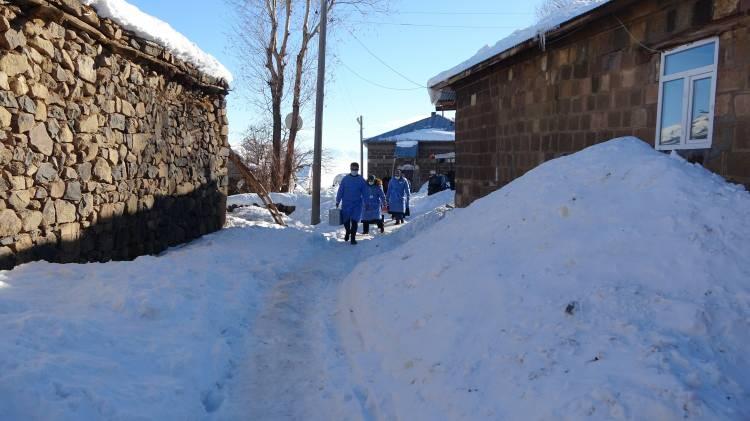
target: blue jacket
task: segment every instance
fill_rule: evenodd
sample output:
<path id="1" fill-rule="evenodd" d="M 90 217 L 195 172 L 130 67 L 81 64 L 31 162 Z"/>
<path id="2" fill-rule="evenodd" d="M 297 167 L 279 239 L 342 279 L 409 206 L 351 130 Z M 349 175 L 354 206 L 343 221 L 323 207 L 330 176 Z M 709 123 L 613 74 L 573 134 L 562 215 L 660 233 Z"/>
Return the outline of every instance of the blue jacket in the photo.
<path id="1" fill-rule="evenodd" d="M 361 220 L 364 200 L 367 194 L 368 185 L 364 178 L 358 175 L 356 177 L 350 174 L 342 178 L 339 186 L 336 198 L 336 204 L 342 203 L 342 222 L 345 223 L 351 220 L 359 222 Z"/>
<path id="2" fill-rule="evenodd" d="M 386 198 L 381 186 L 377 184 L 369 185 L 368 183 L 364 204 L 364 210 L 362 219 L 365 221 L 380 220 L 382 215 L 381 210 L 386 202 Z"/>
<path id="3" fill-rule="evenodd" d="M 406 209 L 409 205 L 410 195 L 410 185 L 408 180 L 403 175 L 400 179 L 392 178 L 391 179 L 388 186 L 388 198 L 389 212 L 394 213 L 405 213 Z"/>

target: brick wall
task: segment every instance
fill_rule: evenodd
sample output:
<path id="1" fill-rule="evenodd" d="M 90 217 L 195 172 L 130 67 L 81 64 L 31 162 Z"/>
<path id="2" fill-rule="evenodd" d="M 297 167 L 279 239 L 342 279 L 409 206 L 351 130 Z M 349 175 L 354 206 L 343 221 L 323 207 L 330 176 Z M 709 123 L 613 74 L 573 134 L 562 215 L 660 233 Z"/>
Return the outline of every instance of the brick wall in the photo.
<path id="1" fill-rule="evenodd" d="M 545 161 L 615 137 L 633 135 L 653 144 L 656 127 L 660 54 L 649 51 L 637 44 L 633 37 L 661 50 L 717 35 L 720 40 L 713 146 L 711 150 L 684 152 L 687 156 L 734 182 L 750 184 L 750 39 L 748 16 L 738 14 L 747 2 L 736 0 L 671 0 L 644 0 L 633 2 L 612 2 L 624 5 L 564 37 L 549 40 L 544 52 L 538 48 L 526 51 L 456 83 L 457 103 L 456 145 L 457 159 L 457 204 L 462 207 L 499 188 Z M 614 16 L 622 20 L 632 33 L 632 37 L 621 27 Z"/>

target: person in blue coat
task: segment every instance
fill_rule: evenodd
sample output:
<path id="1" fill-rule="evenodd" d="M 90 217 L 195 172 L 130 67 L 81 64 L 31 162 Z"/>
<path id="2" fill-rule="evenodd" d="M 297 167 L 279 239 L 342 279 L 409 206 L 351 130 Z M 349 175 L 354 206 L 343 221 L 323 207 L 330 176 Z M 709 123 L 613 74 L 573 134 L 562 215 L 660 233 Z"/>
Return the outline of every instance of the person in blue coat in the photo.
<path id="1" fill-rule="evenodd" d="M 367 183 L 368 185 L 364 203 L 364 208 L 362 221 L 363 223 L 363 234 L 369 234 L 369 224 L 376 224 L 379 228 L 382 234 L 384 231 L 384 222 L 382 216 L 382 208 L 386 206 L 386 198 L 382 186 L 382 182 L 373 175 L 372 174 L 368 176 Z"/>
<path id="2" fill-rule="evenodd" d="M 410 185 L 408 180 L 402 176 L 401 170 L 395 169 L 394 176 L 389 182 L 387 200 L 389 208 L 389 212 L 394 220 L 396 221 L 396 225 L 403 223 L 405 215 L 408 213 L 410 196 Z"/>
<path id="3" fill-rule="evenodd" d="M 350 166 L 350 173 L 341 180 L 337 193 L 336 200 L 337 209 L 341 203 L 342 206 L 341 211 L 341 218 L 346 230 L 345 241 L 350 241 L 352 245 L 357 244 L 356 239 L 357 226 L 362 217 L 363 206 L 368 187 L 366 182 L 363 177 L 359 175 L 359 163 L 353 162 Z"/>

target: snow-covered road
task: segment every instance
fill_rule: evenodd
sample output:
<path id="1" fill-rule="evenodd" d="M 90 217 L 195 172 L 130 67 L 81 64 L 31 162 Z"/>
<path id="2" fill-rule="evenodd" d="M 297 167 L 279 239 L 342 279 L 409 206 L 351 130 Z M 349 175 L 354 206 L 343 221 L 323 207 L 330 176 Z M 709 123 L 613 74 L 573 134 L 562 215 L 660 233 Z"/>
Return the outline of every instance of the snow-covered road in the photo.
<path id="1" fill-rule="evenodd" d="M 342 243 L 332 243 L 312 233 L 298 248 L 301 255 L 288 266 L 278 268 L 278 280 L 267 296 L 255 322 L 249 343 L 249 355 L 238 373 L 236 384 L 231 388 L 227 407 L 218 414 L 219 418 L 235 419 L 234 415 L 244 414 L 249 419 L 330 419 L 332 414 L 352 414 L 351 388 L 348 383 L 349 366 L 340 347 L 334 323 L 338 285 L 359 260 L 367 247 L 355 248 Z"/>
<path id="2" fill-rule="evenodd" d="M 360 262 L 409 240 L 420 229 L 437 221 L 445 215 L 447 208 L 433 210 L 423 207 L 418 209 L 422 212 L 404 226 L 396 227 L 389 224 L 385 235 L 361 236 L 359 244 L 354 247 L 342 242 L 342 232 L 334 233 L 308 232 L 294 244 L 298 253 L 287 264 L 276 266 L 277 281 L 266 297 L 255 321 L 248 345 L 249 355 L 243 366 L 239 368 L 234 384 L 230 383 L 227 402 L 216 415 L 217 419 L 239 419 L 242 415 L 248 419 L 363 420 L 377 419 L 377 412 L 367 395 L 366 388 L 359 384 L 341 344 L 337 327 L 337 310 L 340 284 Z M 437 198 L 430 206 L 446 200 Z M 299 235 L 293 227 L 288 234 Z"/>
<path id="3" fill-rule="evenodd" d="M 157 256 L 145 256 L 129 262 L 77 265 L 30 263 L 0 273 L 0 420 L 310 420 L 647 419 L 750 420 L 750 361 L 747 357 L 750 326 L 750 197 L 746 190 L 676 156 L 662 155 L 640 140 L 622 137 L 549 162 L 464 209 L 447 211 L 452 192 L 413 196 L 409 223 L 350 246 L 338 227 L 307 225 L 309 195 L 274 195 L 274 201 L 298 206 L 286 229 L 273 224 L 265 209 L 247 206 L 230 213 L 227 228 Z M 243 194 L 229 199 L 231 204 L 252 204 L 258 197 Z M 322 209 L 333 206 L 328 193 Z"/>
<path id="4" fill-rule="evenodd" d="M 303 223 L 309 216 L 309 197 L 299 195 L 276 199 L 299 206 L 285 229 L 272 224 L 266 210 L 253 207 L 240 208 L 228 216 L 227 228 L 156 256 L 143 256 L 131 262 L 73 265 L 34 262 L 0 273 L 0 394 L 0 419 L 113 420 L 175 419 L 188 420 L 301 419 L 372 419 L 364 387 L 358 386 L 338 337 L 337 312 L 340 283 L 361 261 L 410 239 L 419 229 L 440 219 L 447 209 L 434 209 L 452 200 L 451 191 L 441 195 L 414 199 L 414 218 L 398 230 L 362 239 L 357 247 L 344 243 L 342 230 L 323 225 L 314 228 Z M 229 201 L 254 201 L 250 196 Z"/>

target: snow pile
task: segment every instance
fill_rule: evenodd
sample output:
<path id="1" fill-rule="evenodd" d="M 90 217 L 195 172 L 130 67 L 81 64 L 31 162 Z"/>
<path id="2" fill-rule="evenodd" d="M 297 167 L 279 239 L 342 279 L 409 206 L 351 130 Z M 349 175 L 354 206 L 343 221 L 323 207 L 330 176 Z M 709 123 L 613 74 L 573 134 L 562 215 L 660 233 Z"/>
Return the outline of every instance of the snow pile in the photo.
<path id="1" fill-rule="evenodd" d="M 534 25 L 515 31 L 492 46 L 485 45 L 474 55 L 465 61 L 451 68 L 436 75 L 427 81 L 427 87 L 431 88 L 440 83 L 472 67 L 520 44 L 532 39 L 539 38 L 543 44 L 545 34 L 572 19 L 588 12 L 611 0 L 578 0 L 570 3 L 570 7 L 562 9 L 558 12 L 545 18 Z M 438 91 L 430 89 L 431 100 L 434 104 L 439 96 Z"/>
<path id="2" fill-rule="evenodd" d="M 192 63 L 203 72 L 211 76 L 224 79 L 228 82 L 232 82 L 232 75 L 228 69 L 215 58 L 202 50 L 198 46 L 165 22 L 143 12 L 135 6 L 124 0 L 82 0 L 83 4 L 92 6 L 100 17 L 111 19 L 124 28 L 133 32 L 138 36 L 161 45 L 181 60 Z"/>
<path id="3" fill-rule="evenodd" d="M 295 211 L 287 218 L 292 222 L 298 222 L 302 224 L 310 224 L 312 205 L 312 195 L 305 193 L 296 192 L 292 193 L 270 193 L 271 200 L 275 203 L 280 203 L 289 206 L 296 206 Z M 253 193 L 228 196 L 227 205 L 250 205 L 255 204 L 262 205 L 263 203 L 259 196 Z M 323 215 L 323 219 L 327 218 L 327 209 L 335 207 L 335 202 L 336 188 L 331 188 L 321 191 L 321 215 Z M 259 208 L 262 212 L 269 213 L 263 208 Z M 236 212 L 248 208 L 239 208 Z"/>
<path id="4" fill-rule="evenodd" d="M 451 131 L 435 129 L 422 129 L 414 131 L 400 134 L 394 136 L 389 139 L 391 141 L 403 142 L 404 141 L 455 141 L 455 132 Z"/>
<path id="5" fill-rule="evenodd" d="M 697 165 L 659 153 L 637 139 L 623 137 L 541 165 L 498 191 L 448 215 L 445 219 L 401 247 L 361 263 L 346 280 L 341 293 L 339 315 L 345 343 L 369 408 L 383 419 L 433 420 L 438 419 L 750 419 L 750 358 L 747 354 L 750 341 L 750 194 Z"/>
<path id="6" fill-rule="evenodd" d="M 297 230 L 229 228 L 204 237 L 185 246 L 173 249 L 160 256 L 143 256 L 131 262 L 112 262 L 104 264 L 66 265 L 39 262 L 23 265 L 11 271 L 0 271 L 0 373 L 0 417 L 4 420 L 169 420 L 199 420 L 220 409 L 225 398 L 225 386 L 234 375 L 236 365 L 244 363 L 247 337 L 265 291 L 279 279 L 289 261 L 294 261 L 300 249 L 288 245 L 303 243 L 308 236 Z"/>

